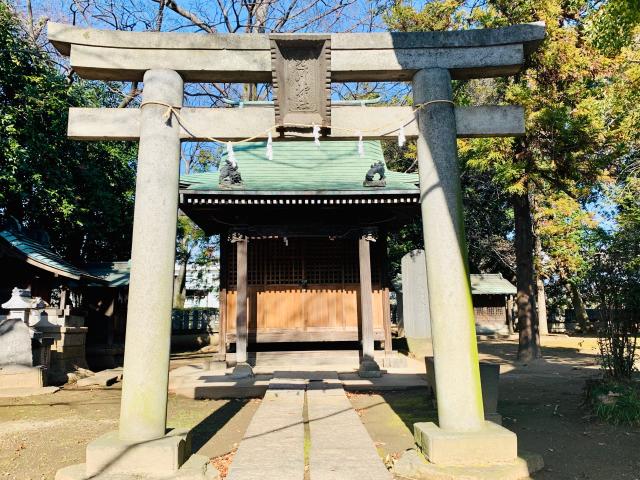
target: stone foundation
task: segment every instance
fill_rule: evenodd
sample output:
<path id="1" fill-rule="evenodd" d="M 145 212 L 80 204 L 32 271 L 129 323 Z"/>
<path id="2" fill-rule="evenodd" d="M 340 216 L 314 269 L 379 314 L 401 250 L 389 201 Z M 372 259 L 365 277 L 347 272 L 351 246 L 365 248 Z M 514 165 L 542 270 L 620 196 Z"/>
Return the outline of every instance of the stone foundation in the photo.
<path id="1" fill-rule="evenodd" d="M 86 463 L 63 468 L 57 472 L 55 480 L 77 480 L 100 479 L 108 480 L 143 479 L 173 479 L 214 480 L 218 478 L 217 471 L 209 465 L 209 458 L 197 454 L 190 457 L 191 447 L 189 432 L 176 429 L 171 431 L 164 437 L 144 442 L 130 442 L 119 439 L 118 432 L 110 432 L 100 437 L 89 444 L 86 451 Z"/>
<path id="2" fill-rule="evenodd" d="M 422 454 L 415 450 L 407 450 L 394 465 L 392 472 L 399 478 L 439 480 L 455 480 L 459 479 L 470 480 L 530 480 L 532 474 L 541 470 L 545 466 L 542 457 L 536 454 L 522 453 L 515 459 L 509 462 L 491 464 L 467 466 L 443 466 L 434 464 L 427 461 Z"/>
<path id="3" fill-rule="evenodd" d="M 22 365 L 5 365 L 0 367 L 0 389 L 37 389 L 45 386 L 45 369 L 38 366 L 34 367 L 30 367 Z"/>
<path id="4" fill-rule="evenodd" d="M 416 443 L 430 462 L 437 465 L 447 466 L 466 465 L 482 465 L 505 462 L 513 462 L 517 457 L 517 439 L 516 434 L 492 422 L 486 420 L 482 429 L 464 432 L 452 431 L 442 429 L 432 422 L 418 423 L 414 424 L 414 436 Z"/>

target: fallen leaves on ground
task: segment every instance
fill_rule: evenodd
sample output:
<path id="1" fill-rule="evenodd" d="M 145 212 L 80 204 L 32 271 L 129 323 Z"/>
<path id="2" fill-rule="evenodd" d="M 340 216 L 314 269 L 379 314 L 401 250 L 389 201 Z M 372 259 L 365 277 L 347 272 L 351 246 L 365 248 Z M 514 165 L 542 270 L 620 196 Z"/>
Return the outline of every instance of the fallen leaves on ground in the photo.
<path id="1" fill-rule="evenodd" d="M 237 448 L 235 448 L 228 453 L 211 459 L 210 462 L 218 471 L 220 475 L 221 480 L 226 478 L 228 474 L 228 470 L 231 463 L 236 452 L 237 452 Z"/>

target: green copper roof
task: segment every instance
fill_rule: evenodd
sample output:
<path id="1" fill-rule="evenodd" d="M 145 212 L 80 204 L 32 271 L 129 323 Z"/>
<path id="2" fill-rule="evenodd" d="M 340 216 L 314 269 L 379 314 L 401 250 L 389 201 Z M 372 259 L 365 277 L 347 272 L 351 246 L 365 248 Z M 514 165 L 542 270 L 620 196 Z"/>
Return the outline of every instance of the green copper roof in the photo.
<path id="1" fill-rule="evenodd" d="M 381 143 L 375 140 L 364 141 L 364 156 L 358 155 L 358 141 L 322 141 L 317 146 L 312 139 L 297 141 L 279 141 L 273 143 L 273 159 L 269 160 L 266 155 L 266 142 L 236 144 L 233 148 L 243 181 L 245 191 L 360 191 L 369 193 L 373 191 L 381 193 L 399 190 L 418 193 L 418 175 L 387 171 L 387 184 L 384 188 L 362 187 L 366 172 L 374 162 L 384 161 Z M 194 191 L 205 191 L 226 190 L 218 186 L 218 172 L 184 175 L 180 178 L 182 187 Z"/>
<path id="2" fill-rule="evenodd" d="M 22 234 L 7 230 L 0 231 L 0 238 L 6 242 L 13 248 L 15 252 L 26 257 L 28 262 L 37 267 L 54 272 L 62 276 L 78 280 L 82 277 L 94 278 L 90 274 L 78 268 L 67 261 L 44 245 Z"/>
<path id="3" fill-rule="evenodd" d="M 127 261 L 124 261 L 108 263 L 99 263 L 87 264 L 85 267 L 90 274 L 103 280 L 110 287 L 120 287 L 129 285 L 129 281 L 131 265 L 131 260 Z"/>
<path id="4" fill-rule="evenodd" d="M 500 274 L 471 274 L 470 278 L 472 294 L 477 295 L 500 295 L 517 294 L 517 288 L 507 280 Z"/>

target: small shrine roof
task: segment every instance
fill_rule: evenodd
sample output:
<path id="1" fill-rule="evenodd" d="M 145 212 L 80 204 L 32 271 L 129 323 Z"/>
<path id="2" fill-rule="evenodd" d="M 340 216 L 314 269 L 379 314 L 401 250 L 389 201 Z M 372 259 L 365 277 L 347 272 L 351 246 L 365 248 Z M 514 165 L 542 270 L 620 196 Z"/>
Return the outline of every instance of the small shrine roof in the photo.
<path id="1" fill-rule="evenodd" d="M 418 175 L 386 170 L 386 187 L 363 187 L 365 176 L 372 163 L 384 160 L 381 142 L 377 140 L 363 141 L 364 154 L 358 155 L 358 141 L 321 141 L 317 146 L 311 138 L 300 141 L 273 141 L 273 159 L 269 160 L 266 154 L 266 142 L 254 142 L 233 145 L 235 156 L 243 182 L 243 186 L 230 188 L 218 185 L 218 172 L 182 175 L 180 181 L 182 193 L 232 193 L 236 195 L 271 192 L 275 194 L 322 194 L 327 192 L 357 194 L 419 194 Z M 226 159 L 226 152 L 221 161 Z"/>
<path id="2" fill-rule="evenodd" d="M 471 274 L 470 279 L 472 294 L 477 295 L 508 295 L 517 293 L 517 288 L 500 274 Z"/>
<path id="3" fill-rule="evenodd" d="M 13 254 L 24 258 L 28 263 L 58 275 L 76 280 L 80 280 L 82 278 L 90 280 L 99 280 L 98 278 L 68 262 L 62 257 L 43 244 L 32 239 L 21 233 L 8 230 L 0 231 L 0 239 L 7 243 Z"/>

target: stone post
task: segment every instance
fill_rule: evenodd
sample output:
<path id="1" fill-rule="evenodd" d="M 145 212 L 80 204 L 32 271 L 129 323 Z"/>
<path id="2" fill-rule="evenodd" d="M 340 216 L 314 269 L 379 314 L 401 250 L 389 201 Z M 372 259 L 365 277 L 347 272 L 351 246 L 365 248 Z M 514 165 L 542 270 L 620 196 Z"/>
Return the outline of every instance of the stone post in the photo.
<path id="1" fill-rule="evenodd" d="M 453 104 L 446 102 L 452 99 L 450 73 L 444 69 L 426 69 L 418 72 L 412 80 L 415 104 L 444 100 L 423 106 L 418 114 L 419 134 L 417 146 L 420 183 L 420 195 L 427 273 L 438 412 L 438 426 L 432 423 L 417 423 L 414 427 L 415 440 L 433 464 L 447 465 L 510 462 L 517 458 L 517 438 L 513 433 L 484 419 L 474 315 L 468 271 L 459 167 L 457 161 L 456 124 Z"/>
<path id="2" fill-rule="evenodd" d="M 180 126 L 175 116 L 166 117 L 167 106 L 148 104 L 141 107 L 140 140 L 138 158 L 129 292 L 119 435 L 122 440 L 140 442 L 164 437 L 166 428 L 168 376 L 170 352 L 171 320 L 180 162 Z M 144 102 L 156 101 L 180 107 L 183 99 L 183 80 L 176 71 L 159 69 L 147 71 L 144 76 Z"/>
<path id="3" fill-rule="evenodd" d="M 410 351 L 417 356 L 432 356 L 431 341 L 431 318 L 429 308 L 429 290 L 427 280 L 425 254 L 423 249 L 416 249 L 404 255 L 401 260 L 402 296 L 402 307 L 404 334 Z"/>
<path id="4" fill-rule="evenodd" d="M 248 343 L 248 323 L 247 300 L 248 276 L 248 240 L 245 236 L 235 235 L 232 240 L 236 247 L 236 258 L 237 262 L 236 267 L 237 276 L 236 285 L 237 290 L 236 307 L 236 365 L 233 372 L 233 378 L 243 378 L 252 376 L 253 372 L 251 367 L 248 363 L 247 351 Z"/>
<path id="5" fill-rule="evenodd" d="M 375 237 L 371 234 L 365 234 L 358 239 L 359 261 L 360 291 L 360 311 L 361 315 L 360 336 L 362 352 L 362 357 L 360 362 L 359 375 L 362 377 L 379 377 L 381 374 L 380 369 L 374 358 L 373 304 L 371 271 L 370 242 L 375 241 Z"/>

